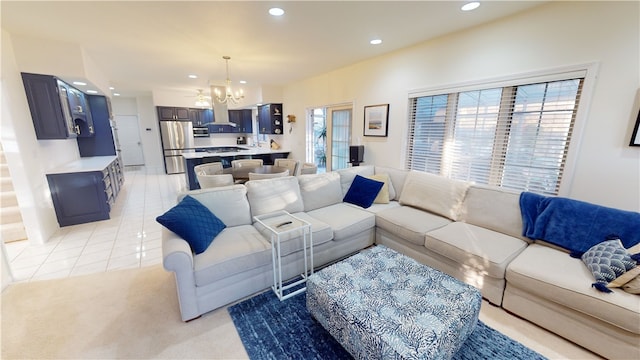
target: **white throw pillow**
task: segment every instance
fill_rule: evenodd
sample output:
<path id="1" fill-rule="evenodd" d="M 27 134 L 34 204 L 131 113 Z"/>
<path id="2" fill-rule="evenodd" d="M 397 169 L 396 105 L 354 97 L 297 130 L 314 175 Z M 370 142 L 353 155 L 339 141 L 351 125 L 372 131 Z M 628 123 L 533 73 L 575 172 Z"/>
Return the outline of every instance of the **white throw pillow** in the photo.
<path id="1" fill-rule="evenodd" d="M 399 201 L 401 205 L 406 205 L 426 210 L 453 220 L 457 220 L 461 205 L 463 201 L 470 183 L 461 181 L 448 179 L 441 176 L 419 171 L 411 171 L 407 176 Z"/>
<path id="2" fill-rule="evenodd" d="M 348 191 L 356 175 L 367 176 L 374 175 L 374 168 L 371 164 L 366 166 L 358 166 L 342 169 L 334 171 L 340 175 L 340 179 L 342 190 L 342 196 L 344 197 Z"/>
<path id="3" fill-rule="evenodd" d="M 261 215 L 283 210 L 293 213 L 304 211 L 304 207 L 297 178 L 293 176 L 283 177 L 259 180 L 249 181 L 245 183 L 247 190 L 247 195 L 251 210 L 252 216 Z"/>
<path id="4" fill-rule="evenodd" d="M 300 190 L 304 205 L 304 211 L 309 211 L 339 203 L 341 203 L 343 198 L 342 190 L 340 180 L 340 175 L 334 172 L 327 173 L 303 175 L 298 176 L 298 179 Z"/>
<path id="5" fill-rule="evenodd" d="M 247 198 L 247 189 L 242 185 L 235 185 L 231 186 L 196 190 L 181 194 L 178 198 L 178 203 L 185 195 L 189 195 L 200 202 L 219 218 L 225 225 L 230 226 L 248 225 L 252 224 L 251 212 Z"/>

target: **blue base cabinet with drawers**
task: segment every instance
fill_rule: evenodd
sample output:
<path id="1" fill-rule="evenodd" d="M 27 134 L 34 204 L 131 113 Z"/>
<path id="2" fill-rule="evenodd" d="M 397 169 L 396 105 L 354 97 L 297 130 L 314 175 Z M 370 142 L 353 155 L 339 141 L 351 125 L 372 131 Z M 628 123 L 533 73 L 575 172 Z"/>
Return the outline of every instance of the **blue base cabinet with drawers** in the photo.
<path id="1" fill-rule="evenodd" d="M 109 219 L 111 208 L 115 203 L 116 198 L 124 182 L 120 158 L 113 156 L 84 158 L 46 175 L 48 182 L 59 226 L 66 226 L 96 221 Z"/>

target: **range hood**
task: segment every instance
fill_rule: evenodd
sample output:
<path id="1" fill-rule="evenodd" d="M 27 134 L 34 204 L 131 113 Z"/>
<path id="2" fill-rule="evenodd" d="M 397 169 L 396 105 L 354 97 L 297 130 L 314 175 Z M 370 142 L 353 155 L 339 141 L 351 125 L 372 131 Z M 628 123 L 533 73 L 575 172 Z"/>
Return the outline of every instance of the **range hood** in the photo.
<path id="1" fill-rule="evenodd" d="M 237 124 L 229 121 L 228 107 L 226 103 L 220 103 L 215 95 L 215 88 L 221 88 L 221 90 L 224 90 L 224 87 L 215 86 L 211 86 L 211 98 L 213 106 L 214 120 L 214 125 L 225 125 L 235 127 L 237 126 Z"/>

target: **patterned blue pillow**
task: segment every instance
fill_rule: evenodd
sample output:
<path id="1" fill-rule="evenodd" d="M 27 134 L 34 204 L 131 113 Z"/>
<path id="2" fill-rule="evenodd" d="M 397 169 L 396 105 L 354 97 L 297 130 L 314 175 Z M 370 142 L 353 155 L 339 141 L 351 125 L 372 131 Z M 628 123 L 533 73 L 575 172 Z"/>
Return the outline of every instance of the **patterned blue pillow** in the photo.
<path id="1" fill-rule="evenodd" d="M 359 175 L 356 175 L 352 183 L 343 200 L 345 202 L 351 203 L 362 207 L 367 208 L 371 206 L 380 191 L 384 185 L 384 182 L 377 181 L 363 177 Z"/>
<path id="2" fill-rule="evenodd" d="M 636 261 L 631 258 L 631 256 L 623 246 L 620 239 L 611 239 L 595 245 L 582 255 L 582 259 L 594 276 L 597 282 L 591 285 L 602 292 L 612 292 L 605 286 L 610 282 L 627 271 L 630 270 L 636 266 Z"/>
<path id="3" fill-rule="evenodd" d="M 191 196 L 188 195 L 183 198 L 181 202 L 171 209 L 162 215 L 157 217 L 156 221 L 181 237 L 188 242 L 192 250 L 195 254 L 199 254 L 205 251 L 217 235 L 225 229 L 226 225 L 207 208 Z"/>

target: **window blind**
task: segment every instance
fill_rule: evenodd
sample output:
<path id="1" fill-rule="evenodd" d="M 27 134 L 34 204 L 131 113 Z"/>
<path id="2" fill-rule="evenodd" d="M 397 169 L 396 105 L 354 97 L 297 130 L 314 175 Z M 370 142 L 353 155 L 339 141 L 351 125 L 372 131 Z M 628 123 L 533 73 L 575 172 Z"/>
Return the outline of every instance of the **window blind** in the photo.
<path id="1" fill-rule="evenodd" d="M 545 194 L 557 194 L 562 178 L 584 78 L 576 78 L 464 91 L 411 98 L 411 113 L 407 154 L 407 168 L 439 174 L 449 178 L 464 180 Z"/>

